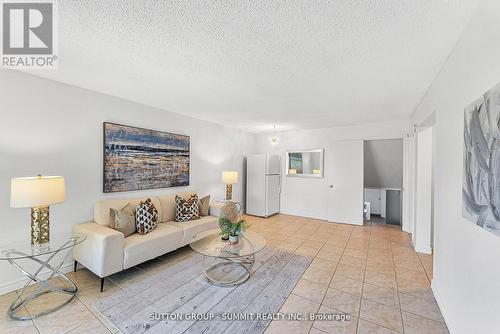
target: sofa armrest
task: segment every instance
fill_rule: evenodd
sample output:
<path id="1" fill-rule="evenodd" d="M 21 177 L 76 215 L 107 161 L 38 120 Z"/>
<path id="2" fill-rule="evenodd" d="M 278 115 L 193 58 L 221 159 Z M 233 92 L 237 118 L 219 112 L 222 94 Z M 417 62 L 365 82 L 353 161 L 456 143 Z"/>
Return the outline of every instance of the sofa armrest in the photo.
<path id="1" fill-rule="evenodd" d="M 105 226 L 90 221 L 90 223 L 77 224 L 73 228 L 74 233 L 84 234 L 87 239 L 80 244 L 75 246 L 73 252 L 73 259 L 81 264 L 93 272 L 101 278 L 123 270 L 123 261 L 124 235 L 120 232 Z"/>
<path id="2" fill-rule="evenodd" d="M 224 203 L 214 202 L 210 202 L 209 207 L 209 215 L 212 216 L 216 217 L 220 217 L 222 208 L 224 205 Z"/>

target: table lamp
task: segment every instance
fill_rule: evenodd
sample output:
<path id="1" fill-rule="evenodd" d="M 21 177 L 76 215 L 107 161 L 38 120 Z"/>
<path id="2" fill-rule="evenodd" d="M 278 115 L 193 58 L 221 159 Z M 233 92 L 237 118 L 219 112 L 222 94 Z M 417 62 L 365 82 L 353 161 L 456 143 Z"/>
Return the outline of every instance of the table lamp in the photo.
<path id="1" fill-rule="evenodd" d="M 50 237 L 49 226 L 49 205 L 60 203 L 65 200 L 65 185 L 64 178 L 60 176 L 45 176 L 39 175 L 35 177 L 15 178 L 11 179 L 11 189 L 10 206 L 13 208 L 31 208 L 31 245 L 40 245 L 48 242 Z"/>
<path id="2" fill-rule="evenodd" d="M 223 171 L 222 176 L 222 182 L 227 185 L 226 186 L 226 200 L 231 200 L 232 198 L 232 185 L 237 183 L 238 181 L 238 172 L 236 171 Z"/>

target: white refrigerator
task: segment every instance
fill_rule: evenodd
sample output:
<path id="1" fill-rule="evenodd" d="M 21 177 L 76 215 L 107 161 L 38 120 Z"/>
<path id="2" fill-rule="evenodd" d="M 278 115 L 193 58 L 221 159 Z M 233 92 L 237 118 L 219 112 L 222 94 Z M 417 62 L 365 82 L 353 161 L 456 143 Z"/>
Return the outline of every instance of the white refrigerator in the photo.
<path id="1" fill-rule="evenodd" d="M 246 214 L 264 217 L 268 217 L 279 212 L 280 208 L 281 180 L 281 157 L 278 155 L 258 154 L 260 155 L 248 155 L 247 160 L 246 208 Z"/>

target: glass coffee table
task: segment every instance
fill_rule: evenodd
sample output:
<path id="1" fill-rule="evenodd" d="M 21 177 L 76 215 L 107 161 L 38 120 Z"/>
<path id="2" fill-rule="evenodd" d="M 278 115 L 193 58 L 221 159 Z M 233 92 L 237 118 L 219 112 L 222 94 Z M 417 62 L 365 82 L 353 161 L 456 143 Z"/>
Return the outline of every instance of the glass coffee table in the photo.
<path id="1" fill-rule="evenodd" d="M 264 249 L 266 245 L 266 239 L 259 234 L 251 231 L 247 231 L 239 237 L 239 242 L 235 244 L 231 244 L 227 241 L 221 240 L 220 229 L 215 229 L 210 231 L 205 232 L 206 236 L 197 241 L 190 244 L 191 248 L 197 252 L 203 255 L 203 268 L 207 279 L 215 285 L 222 286 L 232 286 L 242 284 L 250 277 L 251 269 L 255 262 L 255 254 Z"/>
<path id="2" fill-rule="evenodd" d="M 32 246 L 29 240 L 9 244 L 0 246 L 0 260 L 8 261 L 13 266 L 28 278 L 26 283 L 10 306 L 7 312 L 12 319 L 19 320 L 29 320 L 57 310 L 69 302 L 75 297 L 77 290 L 77 285 L 61 271 L 61 268 L 66 261 L 75 246 L 81 243 L 86 239 L 86 235 L 75 235 L 71 237 L 63 237 L 51 236 L 51 240 L 45 244 L 41 245 Z M 68 296 L 63 301 L 52 305 L 47 302 L 47 306 L 35 313 L 24 314 L 24 307 L 38 298 L 49 293 L 60 293 Z M 64 285 L 64 287 L 60 287 L 50 282 L 53 277 L 59 277 Z M 29 289 L 32 283 L 37 283 L 34 289 Z M 33 270 L 33 264 L 37 264 L 36 269 Z"/>

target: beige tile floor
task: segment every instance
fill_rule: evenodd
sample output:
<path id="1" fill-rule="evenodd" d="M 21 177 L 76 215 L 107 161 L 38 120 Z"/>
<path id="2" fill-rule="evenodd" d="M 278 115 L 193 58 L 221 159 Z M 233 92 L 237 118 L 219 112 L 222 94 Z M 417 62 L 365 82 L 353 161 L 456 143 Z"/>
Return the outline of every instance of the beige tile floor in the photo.
<path id="1" fill-rule="evenodd" d="M 277 215 L 266 220 L 252 217 L 246 217 L 253 229 L 264 234 L 270 245 L 312 257 L 312 262 L 280 310 L 285 313 L 290 312 L 312 313 L 316 312 L 335 313 L 349 313 L 353 319 L 347 322 L 325 321 L 273 321 L 266 331 L 267 334 L 284 333 L 290 334 L 301 333 L 310 334 L 333 333 L 448 333 L 447 329 L 430 287 L 432 276 L 432 255 L 416 253 L 411 244 L 410 235 L 401 231 L 400 227 L 368 222 L 363 226 L 335 224 L 317 220 L 284 215 Z"/>
<path id="2" fill-rule="evenodd" d="M 280 310 L 285 313 L 350 313 L 352 321 L 273 321 L 266 330 L 267 334 L 281 333 L 294 334 L 298 333 L 313 334 L 336 333 L 448 333 L 439 309 L 430 288 L 430 280 L 432 276 L 432 255 L 415 253 L 410 242 L 410 236 L 396 227 L 383 224 L 367 223 L 363 226 L 352 226 L 286 215 L 277 215 L 267 219 L 246 216 L 252 229 L 264 235 L 268 241 L 269 245 L 311 257 L 312 262 Z M 51 314 L 29 321 L 20 322 L 10 320 L 5 311 L 16 292 L 0 296 L 0 333 L 114 333 L 119 332 L 91 307 L 96 301 L 130 285 L 160 270 L 174 257 L 183 256 L 183 249 L 113 276 L 106 280 L 104 293 L 99 293 L 99 278 L 84 268 L 69 274 L 79 288 L 78 296 L 70 304 Z M 33 305 L 25 311 L 32 312 L 38 305 Z"/>

